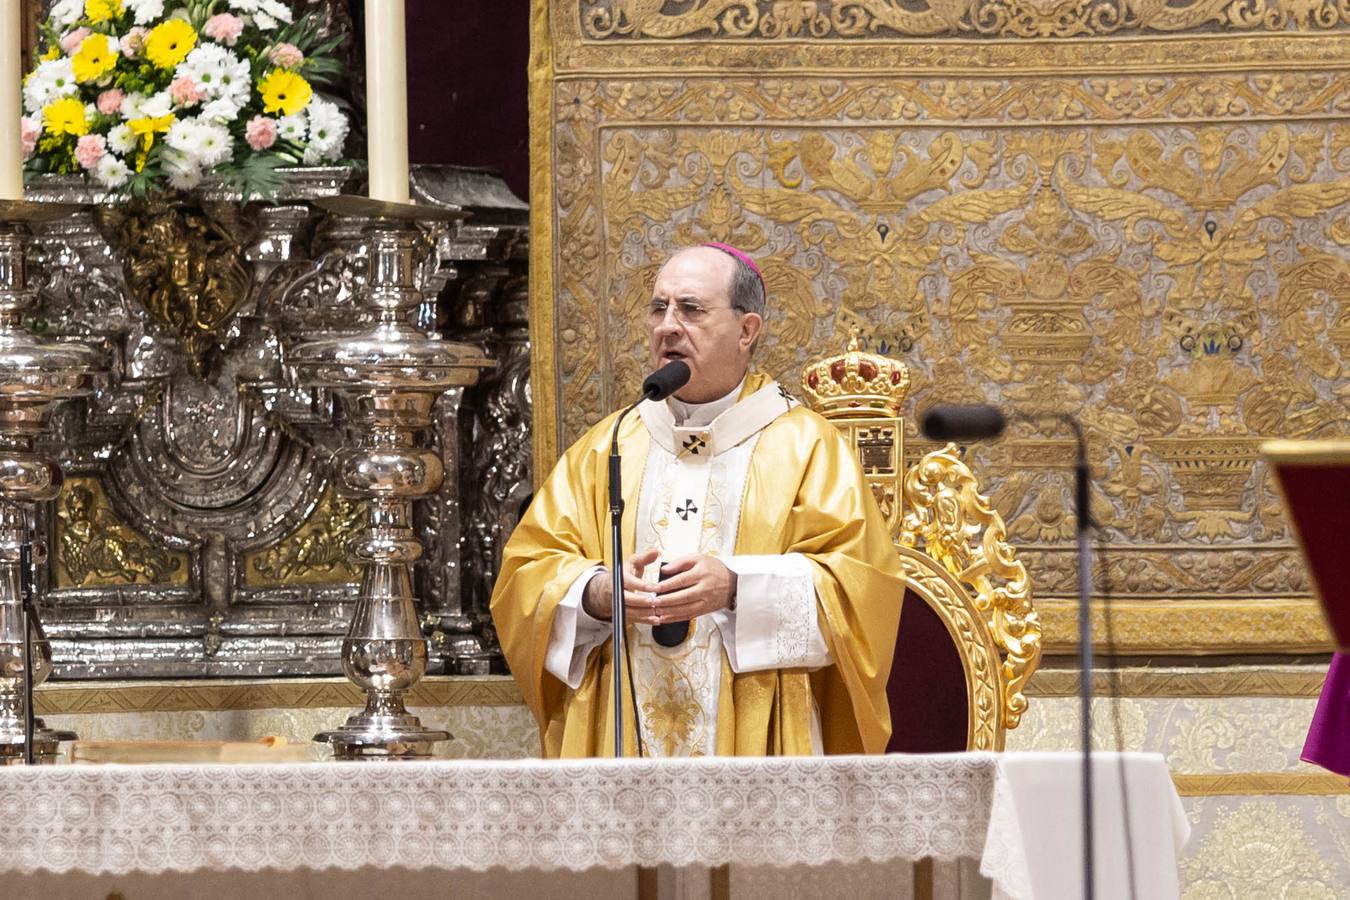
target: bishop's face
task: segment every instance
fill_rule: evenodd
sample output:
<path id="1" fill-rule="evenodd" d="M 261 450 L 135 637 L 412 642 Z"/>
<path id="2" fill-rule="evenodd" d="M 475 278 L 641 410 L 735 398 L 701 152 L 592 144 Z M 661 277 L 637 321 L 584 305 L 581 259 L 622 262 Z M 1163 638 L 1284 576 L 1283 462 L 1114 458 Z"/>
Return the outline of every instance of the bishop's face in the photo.
<path id="1" fill-rule="evenodd" d="M 731 307 L 730 287 L 735 268 L 734 260 L 720 250 L 697 246 L 677 253 L 661 268 L 654 285 L 648 315 L 651 363 L 654 370 L 678 359 L 690 366 L 691 378 L 675 397 L 689 403 L 709 402 L 731 393 L 748 371 L 751 350 L 762 326 L 762 317 L 753 313 L 739 313 Z"/>

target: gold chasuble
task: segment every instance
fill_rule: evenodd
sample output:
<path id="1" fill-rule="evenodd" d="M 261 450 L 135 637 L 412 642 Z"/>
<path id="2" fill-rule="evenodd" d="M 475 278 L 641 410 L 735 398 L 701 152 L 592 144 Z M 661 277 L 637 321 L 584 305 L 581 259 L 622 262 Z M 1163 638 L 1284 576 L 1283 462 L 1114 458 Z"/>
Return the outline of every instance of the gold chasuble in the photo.
<path id="1" fill-rule="evenodd" d="M 653 643 L 649 626 L 630 624 L 628 631 L 647 755 L 883 753 L 891 728 L 885 690 L 896 639 L 903 585 L 898 556 L 855 456 L 836 427 L 794 401 L 767 376 L 750 374 L 735 403 L 708 423 L 677 423 L 664 404 L 644 403 L 619 429 L 625 508 L 622 529 L 626 556 L 656 546 L 667 559 L 695 552 L 720 557 L 740 578 L 736 612 L 721 611 L 691 621 L 688 641 L 670 650 Z M 607 460 L 615 413 L 596 425 L 567 451 L 536 495 L 506 546 L 490 607 L 505 655 L 540 728 L 543 753 L 549 757 L 610 756 L 613 748 L 612 653 L 607 627 L 576 610 L 581 592 L 597 566 L 610 565 Z M 637 755 L 632 697 L 625 697 L 625 753 Z M 791 664 L 745 671 L 777 658 Z"/>

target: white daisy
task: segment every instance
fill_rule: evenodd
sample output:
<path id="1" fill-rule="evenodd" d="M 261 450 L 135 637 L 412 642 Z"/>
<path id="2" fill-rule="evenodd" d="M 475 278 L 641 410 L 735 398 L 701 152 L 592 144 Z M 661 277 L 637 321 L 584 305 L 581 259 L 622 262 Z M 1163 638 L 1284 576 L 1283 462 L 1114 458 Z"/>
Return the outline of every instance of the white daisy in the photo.
<path id="1" fill-rule="evenodd" d="M 318 162 L 335 160 L 339 157 L 349 129 L 349 123 L 346 117 L 334 103 L 315 97 L 308 106 L 309 122 L 308 132 L 310 142 L 306 150 L 306 162 L 313 164 Z"/>
<path id="2" fill-rule="evenodd" d="M 38 115 L 43 108 L 56 99 L 74 94 L 78 91 L 78 85 L 74 77 L 72 60 L 68 57 L 62 57 L 57 59 L 41 61 L 24 83 L 23 92 L 25 107 L 28 112 Z"/>
<path id="3" fill-rule="evenodd" d="M 186 166 L 180 167 L 172 166 L 165 164 L 164 171 L 171 187 L 180 190 L 190 190 L 196 187 L 202 180 L 203 174 L 200 168 L 193 166 Z"/>
<path id="4" fill-rule="evenodd" d="M 208 102 L 202 108 L 199 118 L 205 121 L 220 123 L 231 123 L 238 117 L 241 105 L 233 100 L 223 98 Z"/>
<path id="5" fill-rule="evenodd" d="M 114 153 L 123 154 L 129 153 L 136 145 L 137 139 L 129 126 L 124 123 L 115 126 L 109 130 L 107 137 L 109 147 Z"/>
<path id="6" fill-rule="evenodd" d="M 202 87 L 208 100 L 227 99 L 237 107 L 242 107 L 248 100 L 252 88 L 250 67 L 248 62 L 222 46 L 207 42 L 195 48 L 175 70 L 175 77 L 188 77 Z"/>
<path id="7" fill-rule="evenodd" d="M 289 6 L 279 0 L 260 0 L 259 5 L 259 13 L 288 24 L 293 21 L 292 13 Z"/>
<path id="8" fill-rule="evenodd" d="M 84 0 L 59 0 L 52 6 L 49 16 L 55 26 L 62 30 L 70 28 L 84 13 Z"/>
<path id="9" fill-rule="evenodd" d="M 131 174 L 129 167 L 119 158 L 111 154 L 106 154 L 97 164 L 94 174 L 97 181 L 106 187 L 117 188 L 127 183 Z"/>
<path id="10" fill-rule="evenodd" d="M 185 118 L 177 120 L 171 124 L 164 138 L 166 145 L 177 154 L 166 154 L 166 159 L 172 156 L 176 159 L 181 158 L 181 162 L 195 164 L 200 160 L 202 152 L 203 126 L 194 118 Z"/>
<path id="11" fill-rule="evenodd" d="M 164 15 L 164 0 L 126 0 L 126 7 L 133 12 L 135 24 L 144 25 Z"/>
<path id="12" fill-rule="evenodd" d="M 202 179 L 203 175 L 198 159 L 171 146 L 167 146 L 161 157 L 164 172 L 168 179 L 171 186 L 181 190 L 189 190 L 197 185 Z"/>
<path id="13" fill-rule="evenodd" d="M 133 92 L 125 95 L 121 108 L 121 114 L 124 120 L 128 121 L 144 117 L 142 116 L 142 108 L 147 99 L 145 95 Z"/>
<path id="14" fill-rule="evenodd" d="M 229 0 L 229 6 L 235 11 L 251 18 L 256 26 L 261 29 L 270 31 L 276 28 L 280 22 L 288 23 L 292 22 L 293 18 L 290 8 L 278 0 Z"/>
<path id="15" fill-rule="evenodd" d="M 161 91 L 143 100 L 139 108 L 140 117 L 158 118 L 170 114 L 173 110 L 172 99 L 168 91 Z"/>
<path id="16" fill-rule="evenodd" d="M 307 127 L 306 113 L 302 111 L 293 115 L 282 117 L 277 120 L 278 135 L 281 139 L 294 142 L 302 142 L 306 139 Z"/>
<path id="17" fill-rule="evenodd" d="M 233 144 L 228 130 L 222 125 L 204 122 L 198 125 L 198 155 L 201 165 L 208 169 L 231 159 L 233 154 Z"/>
<path id="18" fill-rule="evenodd" d="M 233 55 L 224 46 L 211 42 L 203 42 L 194 48 L 176 68 L 174 77 L 189 77 L 205 87 L 209 86 L 215 73 L 222 69 L 227 55 Z"/>

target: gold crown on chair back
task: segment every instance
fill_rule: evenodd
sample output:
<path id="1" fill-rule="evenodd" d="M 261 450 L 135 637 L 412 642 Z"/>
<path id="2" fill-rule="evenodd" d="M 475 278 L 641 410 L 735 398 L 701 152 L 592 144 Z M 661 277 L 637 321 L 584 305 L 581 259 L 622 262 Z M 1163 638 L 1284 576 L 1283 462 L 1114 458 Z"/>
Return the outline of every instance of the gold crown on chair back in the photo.
<path id="1" fill-rule="evenodd" d="M 859 346 L 860 329 L 853 325 L 846 351 L 840 355 L 809 364 L 802 371 L 802 388 L 814 409 L 826 416 L 857 415 L 898 417 L 910 385 L 909 371 L 902 361 L 862 351 Z"/>

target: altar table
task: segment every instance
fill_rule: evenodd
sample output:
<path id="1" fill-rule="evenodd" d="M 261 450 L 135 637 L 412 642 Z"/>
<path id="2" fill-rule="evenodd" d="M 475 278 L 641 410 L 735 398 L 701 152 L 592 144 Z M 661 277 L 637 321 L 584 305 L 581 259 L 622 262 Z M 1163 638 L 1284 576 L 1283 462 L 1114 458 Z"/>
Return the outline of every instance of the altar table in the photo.
<path id="1" fill-rule="evenodd" d="M 636 878 L 613 880 L 617 873 L 658 865 L 756 867 L 873 865 L 893 861 L 978 859 L 996 897 L 1047 900 L 1075 895 L 1056 836 L 1071 818 L 1078 756 L 1045 753 L 1023 759 L 1021 776 L 994 753 L 926 756 L 656 760 L 516 761 L 15 767 L 0 770 L 0 893 L 7 898 L 107 897 L 114 889 L 124 897 L 238 895 L 263 878 L 291 900 L 308 896 L 409 897 L 491 895 L 495 884 L 517 893 L 533 874 L 536 895 L 568 896 L 636 890 Z M 1134 848 L 1137 869 L 1171 865 L 1170 895 L 1176 895 L 1174 839 L 1184 840 L 1185 825 L 1160 756 L 1127 754 L 1134 835 L 1151 837 L 1151 846 Z M 1109 773 L 1126 769 L 1115 755 L 1098 754 L 1098 823 L 1120 796 Z M 1032 879 L 1034 867 L 1055 865 L 1057 877 Z M 881 886 L 885 896 L 905 895 L 898 885 Z M 1112 854 L 1111 840 L 1103 840 L 1098 853 Z M 62 893 L 64 881 L 80 889 Z"/>

